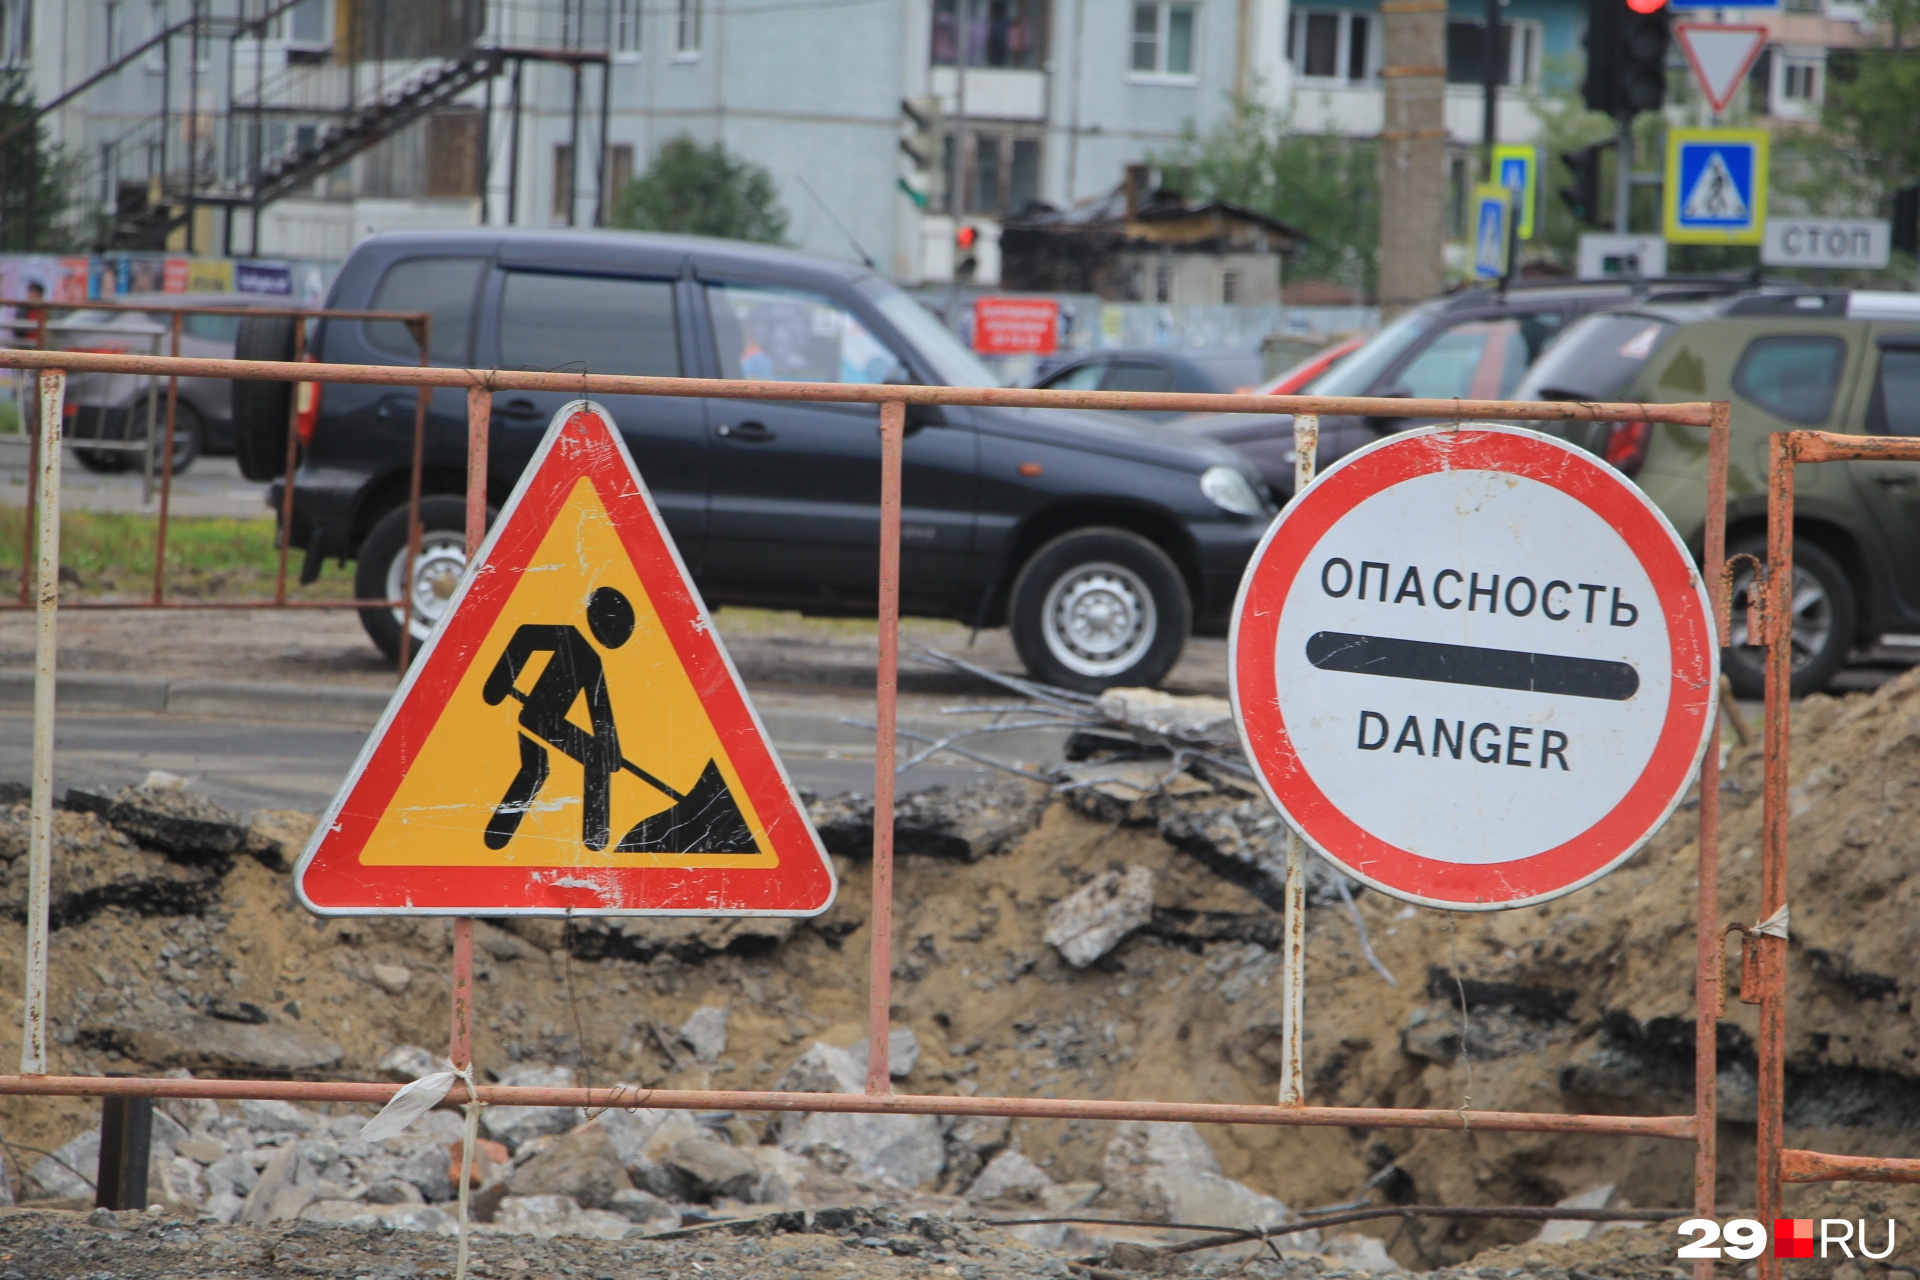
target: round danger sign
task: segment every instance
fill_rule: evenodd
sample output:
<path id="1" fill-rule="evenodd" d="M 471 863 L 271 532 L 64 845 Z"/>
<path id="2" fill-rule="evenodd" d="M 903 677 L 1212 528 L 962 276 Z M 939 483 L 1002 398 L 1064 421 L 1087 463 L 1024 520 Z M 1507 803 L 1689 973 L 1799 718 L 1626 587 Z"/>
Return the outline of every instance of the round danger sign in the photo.
<path id="1" fill-rule="evenodd" d="M 1622 475 L 1585 451 L 1533 431 L 1481 424 L 1408 431 L 1352 454 L 1311 483 L 1268 531 L 1243 580 L 1230 643 L 1231 683 L 1244 744 L 1273 803 L 1316 850 L 1362 882 L 1414 903 L 1456 909 L 1502 909 L 1551 899 L 1605 875 L 1648 839 L 1683 796 L 1701 756 L 1715 715 L 1718 656 L 1704 586 L 1688 552 L 1664 516 Z"/>

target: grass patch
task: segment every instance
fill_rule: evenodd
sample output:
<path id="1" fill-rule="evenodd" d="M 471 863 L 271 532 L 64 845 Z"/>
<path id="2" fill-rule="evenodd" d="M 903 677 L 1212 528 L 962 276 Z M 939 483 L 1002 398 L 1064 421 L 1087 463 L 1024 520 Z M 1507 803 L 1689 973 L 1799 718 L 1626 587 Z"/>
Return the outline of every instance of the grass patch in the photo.
<path id="1" fill-rule="evenodd" d="M 235 599 L 272 596 L 278 561 L 275 523 L 269 520 L 207 517 L 173 517 L 169 522 L 165 587 L 170 596 L 201 599 Z M 111 599 L 144 596 L 150 592 L 158 523 L 154 517 L 140 514 L 73 511 L 62 514 L 61 553 L 63 592 L 81 599 Z M 0 581 L 17 590 L 20 579 L 25 511 L 22 507 L 0 508 Z M 315 583 L 302 589 L 296 581 L 305 553 L 295 550 L 289 559 L 289 598 L 351 599 L 352 576 L 330 564 Z"/>

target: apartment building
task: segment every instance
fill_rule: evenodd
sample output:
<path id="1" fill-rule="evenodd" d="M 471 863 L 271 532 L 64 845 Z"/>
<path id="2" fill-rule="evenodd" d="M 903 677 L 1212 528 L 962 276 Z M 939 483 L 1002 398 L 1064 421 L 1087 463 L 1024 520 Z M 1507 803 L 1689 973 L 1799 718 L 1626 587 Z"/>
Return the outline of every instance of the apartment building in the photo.
<path id="1" fill-rule="evenodd" d="M 105 212 L 117 247 L 191 247 L 196 251 L 338 257 L 370 229 L 440 221 L 589 226 L 605 220 L 613 195 L 669 137 L 721 143 L 772 173 L 799 247 L 874 263 L 906 283 L 947 279 L 958 220 L 981 228 L 977 281 L 996 279 L 995 226 L 1038 200 L 1060 209 L 1111 194 L 1130 165 L 1215 126 L 1242 95 L 1287 112 L 1295 128 L 1368 138 L 1382 127 L 1380 0 L 408 0 L 0 0 L 0 62 L 26 76 L 38 103 L 60 101 L 48 129 L 74 160 L 75 217 Z M 1541 96 L 1578 83 L 1585 0 L 1505 0 L 1500 51 L 1500 139 L 1527 142 L 1539 133 Z M 1756 76 L 1755 109 L 1787 122 L 1817 115 L 1834 53 L 1870 41 L 1873 24 L 1852 0 L 1797 0 L 1769 18 L 1779 36 Z M 1449 0 L 1446 119 L 1462 183 L 1481 133 L 1485 0 Z M 939 100 L 946 190 L 925 208 L 903 188 L 903 101 Z"/>

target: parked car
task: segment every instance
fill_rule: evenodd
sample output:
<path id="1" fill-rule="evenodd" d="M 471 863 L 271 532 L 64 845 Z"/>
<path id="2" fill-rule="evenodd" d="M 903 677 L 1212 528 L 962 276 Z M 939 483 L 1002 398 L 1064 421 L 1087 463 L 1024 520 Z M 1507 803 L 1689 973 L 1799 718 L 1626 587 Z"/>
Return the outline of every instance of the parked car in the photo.
<path id="1" fill-rule="evenodd" d="M 1747 279 L 1705 278 L 1650 281 L 1552 281 L 1514 284 L 1507 289 L 1476 288 L 1435 299 L 1405 312 L 1314 382 L 1314 395 L 1413 398 L 1502 398 L 1510 395 L 1534 360 L 1563 327 L 1588 312 L 1641 299 L 1682 300 L 1726 295 L 1749 287 Z M 1175 422 L 1177 428 L 1233 446 L 1254 464 L 1277 499 L 1290 497 L 1294 482 L 1293 420 L 1290 414 L 1193 415 Z M 1421 419 L 1322 416 L 1316 464 L 1322 468 L 1383 435 L 1423 424 Z"/>
<path id="2" fill-rule="evenodd" d="M 1046 369 L 1034 385 L 1043 389 L 1124 391 L 1224 393 L 1247 390 L 1265 379 L 1260 354 L 1238 349 L 1196 348 L 1192 349 L 1124 348 L 1089 352 Z M 1144 411 L 1142 415 L 1157 421 L 1183 416 L 1176 412 Z"/>
<path id="3" fill-rule="evenodd" d="M 1728 400 L 1733 406 L 1727 513 L 1727 554 L 1765 557 L 1767 504 L 1767 435 L 1781 430 L 1816 429 L 1855 435 L 1920 435 L 1920 295 L 1802 289 L 1685 305 L 1640 305 L 1586 318 L 1566 329 L 1516 391 L 1517 398 L 1639 401 Z M 1855 461 L 1799 468 L 1795 480 L 1792 691 L 1800 695 L 1824 688 L 1854 650 L 1887 635 L 1920 632 L 1920 464 L 1885 461 Z M 1705 538 L 1706 436 L 1700 428 L 1630 422 L 1537 425 L 1591 449 L 1637 481 L 1699 555 Z M 1746 644 L 1746 594 L 1753 575 L 1748 565 L 1734 576 L 1733 640 L 1722 664 L 1740 697 L 1758 697 L 1764 688 L 1764 651 Z"/>
<path id="4" fill-rule="evenodd" d="M 1348 355 L 1366 344 L 1369 335 L 1355 335 L 1333 344 L 1307 357 L 1255 389 L 1257 393 L 1276 395 L 1307 394 L 1307 389 Z"/>
<path id="5" fill-rule="evenodd" d="M 763 606 L 823 615 L 870 616 L 877 602 L 879 447 L 876 406 L 729 399 L 725 379 L 991 386 L 990 372 L 922 306 L 867 270 L 776 248 L 667 235 L 477 229 L 394 233 L 362 241 L 338 273 L 330 307 L 430 309 L 435 364 L 714 378 L 711 398 L 600 396 L 627 439 L 671 533 L 708 603 Z M 1118 414 L 927 406 L 909 409 L 903 520 L 903 609 L 981 626 L 1008 624 L 1023 662 L 1038 679 L 1082 690 L 1157 682 L 1177 660 L 1189 632 L 1223 634 L 1243 567 L 1273 515 L 1251 468 L 1223 446 Z M 326 558 L 354 559 L 360 597 L 409 600 L 411 608 L 363 610 L 365 630 L 384 651 L 396 653 L 403 624 L 424 639 L 464 569 L 465 391 L 441 388 L 430 399 L 422 516 L 426 532 L 411 581 L 405 580 L 408 478 L 415 396 L 408 388 L 327 384 L 307 415 L 290 532 L 311 581 Z M 489 502 L 504 502 L 557 409 L 576 393 L 509 391 L 495 394 L 488 471 Z M 327 320 L 318 325 L 313 349 L 328 363 L 410 364 L 418 357 L 406 328 L 394 322 Z M 240 457 L 271 448 L 288 400 L 282 383 L 276 401 L 239 424 Z M 290 352 L 292 327 L 263 317 L 243 325 L 238 346 L 247 355 Z"/>
<path id="6" fill-rule="evenodd" d="M 83 439 L 144 442 L 151 418 L 157 436 L 165 434 L 166 381 L 128 374 L 73 374 L 66 393 L 71 410 L 70 431 L 79 461 L 92 471 L 117 472 L 137 465 L 141 454 L 123 449 L 89 449 L 76 444 Z M 138 312 L 85 310 L 58 316 L 48 322 L 49 341 L 62 348 L 133 354 L 169 354 L 171 317 L 167 311 Z M 232 383 L 226 379 L 187 377 L 178 379 L 172 469 L 184 472 L 200 455 L 233 453 Z M 188 313 L 182 317 L 179 355 L 196 358 L 233 358 L 241 316 Z M 286 299 L 248 294 L 129 294 L 117 302 L 234 307 L 285 305 Z"/>

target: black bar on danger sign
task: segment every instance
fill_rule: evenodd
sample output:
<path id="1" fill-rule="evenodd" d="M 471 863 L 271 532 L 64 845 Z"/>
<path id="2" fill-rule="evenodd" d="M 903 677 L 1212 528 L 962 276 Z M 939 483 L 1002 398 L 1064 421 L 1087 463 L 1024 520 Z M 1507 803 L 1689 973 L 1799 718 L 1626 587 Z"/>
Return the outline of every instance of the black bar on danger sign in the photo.
<path id="1" fill-rule="evenodd" d="M 1637 692 L 1639 681 L 1636 669 L 1626 662 L 1324 631 L 1313 634 L 1306 643 L 1306 659 L 1318 669 L 1357 674 L 1618 701 L 1628 700 Z"/>

